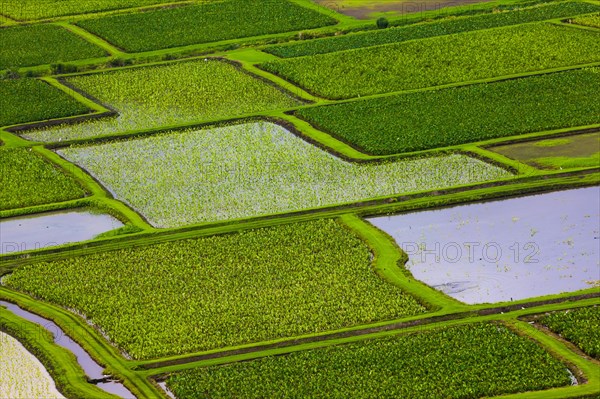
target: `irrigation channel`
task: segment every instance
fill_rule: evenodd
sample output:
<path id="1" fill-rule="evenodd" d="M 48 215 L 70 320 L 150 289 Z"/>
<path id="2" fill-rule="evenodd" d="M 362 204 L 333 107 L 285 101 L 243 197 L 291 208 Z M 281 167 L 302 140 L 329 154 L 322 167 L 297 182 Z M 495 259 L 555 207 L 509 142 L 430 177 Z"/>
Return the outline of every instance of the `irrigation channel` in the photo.
<path id="1" fill-rule="evenodd" d="M 125 398 L 132 398 L 136 397 L 120 382 L 111 379 L 111 377 L 103 374 L 104 368 L 94 361 L 88 353 L 77 343 L 73 340 L 59 327 L 54 322 L 27 311 L 14 304 L 0 300 L 0 306 L 4 307 L 15 315 L 34 323 L 49 331 L 53 335 L 55 343 L 73 353 L 77 359 L 78 363 L 84 371 L 88 378 L 89 382 L 94 384 L 106 392 Z"/>
<path id="2" fill-rule="evenodd" d="M 0 255 L 38 249 L 91 239 L 102 233 L 122 227 L 122 223 L 110 215 L 81 210 L 51 212 L 40 215 L 9 218 L 0 222 Z"/>
<path id="3" fill-rule="evenodd" d="M 441 209 L 367 219 L 370 223 L 388 233 L 409 256 L 406 266 L 416 278 L 456 299 L 469 304 L 493 303 L 575 291 L 588 288 L 599 283 L 600 271 L 600 187 L 583 188 L 452 207 Z"/>

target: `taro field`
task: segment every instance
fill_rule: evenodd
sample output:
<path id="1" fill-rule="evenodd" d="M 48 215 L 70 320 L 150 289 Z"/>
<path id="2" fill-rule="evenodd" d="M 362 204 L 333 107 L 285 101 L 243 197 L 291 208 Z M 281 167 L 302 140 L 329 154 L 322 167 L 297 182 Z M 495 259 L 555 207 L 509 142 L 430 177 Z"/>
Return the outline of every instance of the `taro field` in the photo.
<path id="1" fill-rule="evenodd" d="M 0 398 L 402 398 L 467 399 L 500 397 L 516 399 L 600 397 L 600 2 L 593 0 L 460 0 L 451 2 L 276 0 L 0 1 Z"/>

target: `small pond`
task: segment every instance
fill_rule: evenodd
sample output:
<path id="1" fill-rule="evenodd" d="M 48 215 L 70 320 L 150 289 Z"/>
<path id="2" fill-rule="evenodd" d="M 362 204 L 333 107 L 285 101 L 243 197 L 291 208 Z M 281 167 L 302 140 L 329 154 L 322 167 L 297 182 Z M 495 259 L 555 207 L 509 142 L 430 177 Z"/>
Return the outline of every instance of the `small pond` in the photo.
<path id="1" fill-rule="evenodd" d="M 123 223 L 110 215 L 90 212 L 86 210 L 73 210 L 69 211 L 52 212 L 34 215 L 4 219 L 0 221 L 0 254 L 5 254 L 38 249 L 91 239 L 102 233 L 122 227 Z"/>
<path id="2" fill-rule="evenodd" d="M 392 216 L 371 218 L 369 222 L 391 235 L 410 258 L 406 266 L 416 278 L 456 299 L 469 304 L 488 303 L 517 300 L 590 288 L 600 281 L 600 187 L 591 187 L 452 207 Z"/>

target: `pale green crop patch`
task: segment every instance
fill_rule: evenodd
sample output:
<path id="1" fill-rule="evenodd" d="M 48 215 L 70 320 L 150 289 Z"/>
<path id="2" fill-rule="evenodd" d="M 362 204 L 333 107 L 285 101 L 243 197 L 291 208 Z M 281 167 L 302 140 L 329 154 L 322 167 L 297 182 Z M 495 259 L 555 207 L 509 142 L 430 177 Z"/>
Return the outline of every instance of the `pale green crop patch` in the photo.
<path id="1" fill-rule="evenodd" d="M 54 382 L 44 367 L 37 358 L 30 353 L 19 341 L 0 330 L 0 396 L 4 398 L 52 398 L 57 399 L 65 397 L 56 389 Z"/>
<path id="2" fill-rule="evenodd" d="M 118 116 L 47 128 L 26 132 L 23 136 L 37 141 L 54 142 L 64 140 L 84 138 L 197 121 L 211 120 L 268 110 L 289 108 L 300 104 L 300 101 L 269 84 L 252 76 L 230 63 L 213 59 L 203 59 L 198 61 L 182 62 L 144 67 L 118 69 L 113 71 L 70 77 L 67 82 L 113 108 L 118 112 Z"/>
<path id="3" fill-rule="evenodd" d="M 198 223 L 253 217 L 354 202 L 377 197 L 473 183 L 509 177 L 511 173 L 501 168 L 464 155 L 457 154 L 374 163 L 358 163 L 344 161 L 308 143 L 275 123 L 258 122 L 208 129 L 164 134 L 132 141 L 123 141 L 93 146 L 73 147 L 60 150 L 59 154 L 86 169 L 112 191 L 117 198 L 129 204 L 147 218 L 155 227 L 174 227 Z"/>

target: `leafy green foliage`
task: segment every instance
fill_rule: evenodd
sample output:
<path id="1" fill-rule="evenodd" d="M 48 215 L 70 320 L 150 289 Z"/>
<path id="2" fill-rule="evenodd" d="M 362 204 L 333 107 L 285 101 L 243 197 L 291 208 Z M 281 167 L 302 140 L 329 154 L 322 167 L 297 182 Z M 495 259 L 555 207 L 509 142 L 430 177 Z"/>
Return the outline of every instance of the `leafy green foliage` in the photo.
<path id="1" fill-rule="evenodd" d="M 596 306 L 588 307 L 552 313 L 541 318 L 537 321 L 546 326 L 551 330 L 572 342 L 588 355 L 600 360 L 600 307 Z"/>
<path id="2" fill-rule="evenodd" d="M 0 70 L 12 67 L 23 67 L 54 63 L 60 61 L 64 62 L 81 59 L 101 57 L 107 55 L 103 50 L 89 43 L 78 36 L 59 26 L 46 24 L 19 26 L 0 29 L 0 43 L 2 43 L 2 52 L 0 52 Z"/>
<path id="3" fill-rule="evenodd" d="M 600 33 L 543 23 L 450 35 L 397 44 L 386 45 L 326 54 L 274 61 L 261 64 L 262 68 L 285 78 L 313 93 L 329 98 L 340 99 L 396 91 L 414 89 L 564 66 L 600 61 Z"/>
<path id="4" fill-rule="evenodd" d="M 183 225 L 273 214 L 358 201 L 376 197 L 418 191 L 508 177 L 510 173 L 503 169 L 463 155 L 453 155 L 379 163 L 352 163 L 341 160 L 295 136 L 280 126 L 269 123 L 254 123 L 202 130 L 194 130 L 94 146 L 65 148 L 59 151 L 67 159 L 80 165 L 111 189 L 116 196 L 133 206 L 157 227 L 174 227 Z"/>
<path id="5" fill-rule="evenodd" d="M 577 18 L 573 20 L 573 23 L 591 27 L 600 28 L 600 14 L 597 15 Z"/>
<path id="6" fill-rule="evenodd" d="M 79 21 L 78 25 L 106 39 L 119 47 L 131 52 L 139 52 L 253 36 L 313 28 L 337 23 L 335 19 L 286 0 L 260 2 L 255 0 L 225 0 L 188 6 L 157 10 L 148 12 L 117 15 Z"/>
<path id="7" fill-rule="evenodd" d="M 298 110 L 297 114 L 322 129 L 349 142 L 367 152 L 377 154 L 390 154 L 428 149 L 532 132 L 597 123 L 600 112 L 600 68 L 582 70 L 552 74 L 488 84 L 482 84 L 442 90 L 413 93 Z"/>
<path id="8" fill-rule="evenodd" d="M 83 105 L 71 97 L 57 89 L 39 80 L 25 78 L 23 79 L 14 79 L 0 80 L 0 126 L 39 121 L 49 119 L 72 116 L 86 113 L 90 111 Z"/>
<path id="9" fill-rule="evenodd" d="M 423 313 L 425 309 L 397 287 L 382 280 L 370 268 L 370 251 L 362 241 L 334 220 L 320 220 L 312 222 L 286 225 L 225 235 L 163 243 L 146 247 L 130 248 L 26 266 L 17 270 L 3 281 L 8 285 L 68 308 L 77 309 L 108 334 L 111 340 L 135 358 L 148 358 L 198 351 L 340 328 L 370 322 Z"/>
<path id="10" fill-rule="evenodd" d="M 179 62 L 157 66 L 120 69 L 103 73 L 97 73 L 70 78 L 69 82 L 94 97 L 118 110 L 119 116 L 97 120 L 92 120 L 73 125 L 55 126 L 25 133 L 25 137 L 42 141 L 55 141 L 95 136 L 170 125 L 187 122 L 208 120 L 236 116 L 242 114 L 272 109 L 287 108 L 300 104 L 300 101 L 294 99 L 271 85 L 254 78 L 233 65 L 225 62 L 210 59 L 206 61 Z"/>
<path id="11" fill-rule="evenodd" d="M 32 20 L 67 15 L 71 15 L 125 8 L 150 5 L 165 2 L 165 0 L 62 0 L 58 1 L 54 0 L 0 0 L 0 9 L 2 13 L 14 19 L 21 20 Z"/>
<path id="12" fill-rule="evenodd" d="M 221 366 L 215 366 L 180 372 L 171 376 L 166 382 L 178 399 L 197 398 L 200 391 L 210 398 L 265 398 L 269 397 L 286 398 L 306 397 L 315 398 L 429 398 L 480 398 L 515 392 L 539 390 L 554 387 L 569 385 L 570 381 L 566 367 L 530 339 L 519 336 L 502 325 L 489 323 L 467 325 L 440 329 L 300 352 Z"/>
<path id="13" fill-rule="evenodd" d="M 594 4 L 578 2 L 557 2 L 538 6 L 491 14 L 486 14 L 469 17 L 451 18 L 429 23 L 418 24 L 399 28 L 383 30 L 354 33 L 338 36 L 267 47 L 264 51 L 285 58 L 328 53 L 352 49 L 406 41 L 482 29 L 513 25 L 557 18 L 563 18 L 598 11 L 600 7 Z M 587 18 L 574 20 L 578 22 L 592 20 Z"/>
<path id="14" fill-rule="evenodd" d="M 85 195 L 84 190 L 72 179 L 45 160 L 26 149 L 0 149 L 0 201 L 0 210 L 11 209 L 63 201 L 79 198 Z"/>

